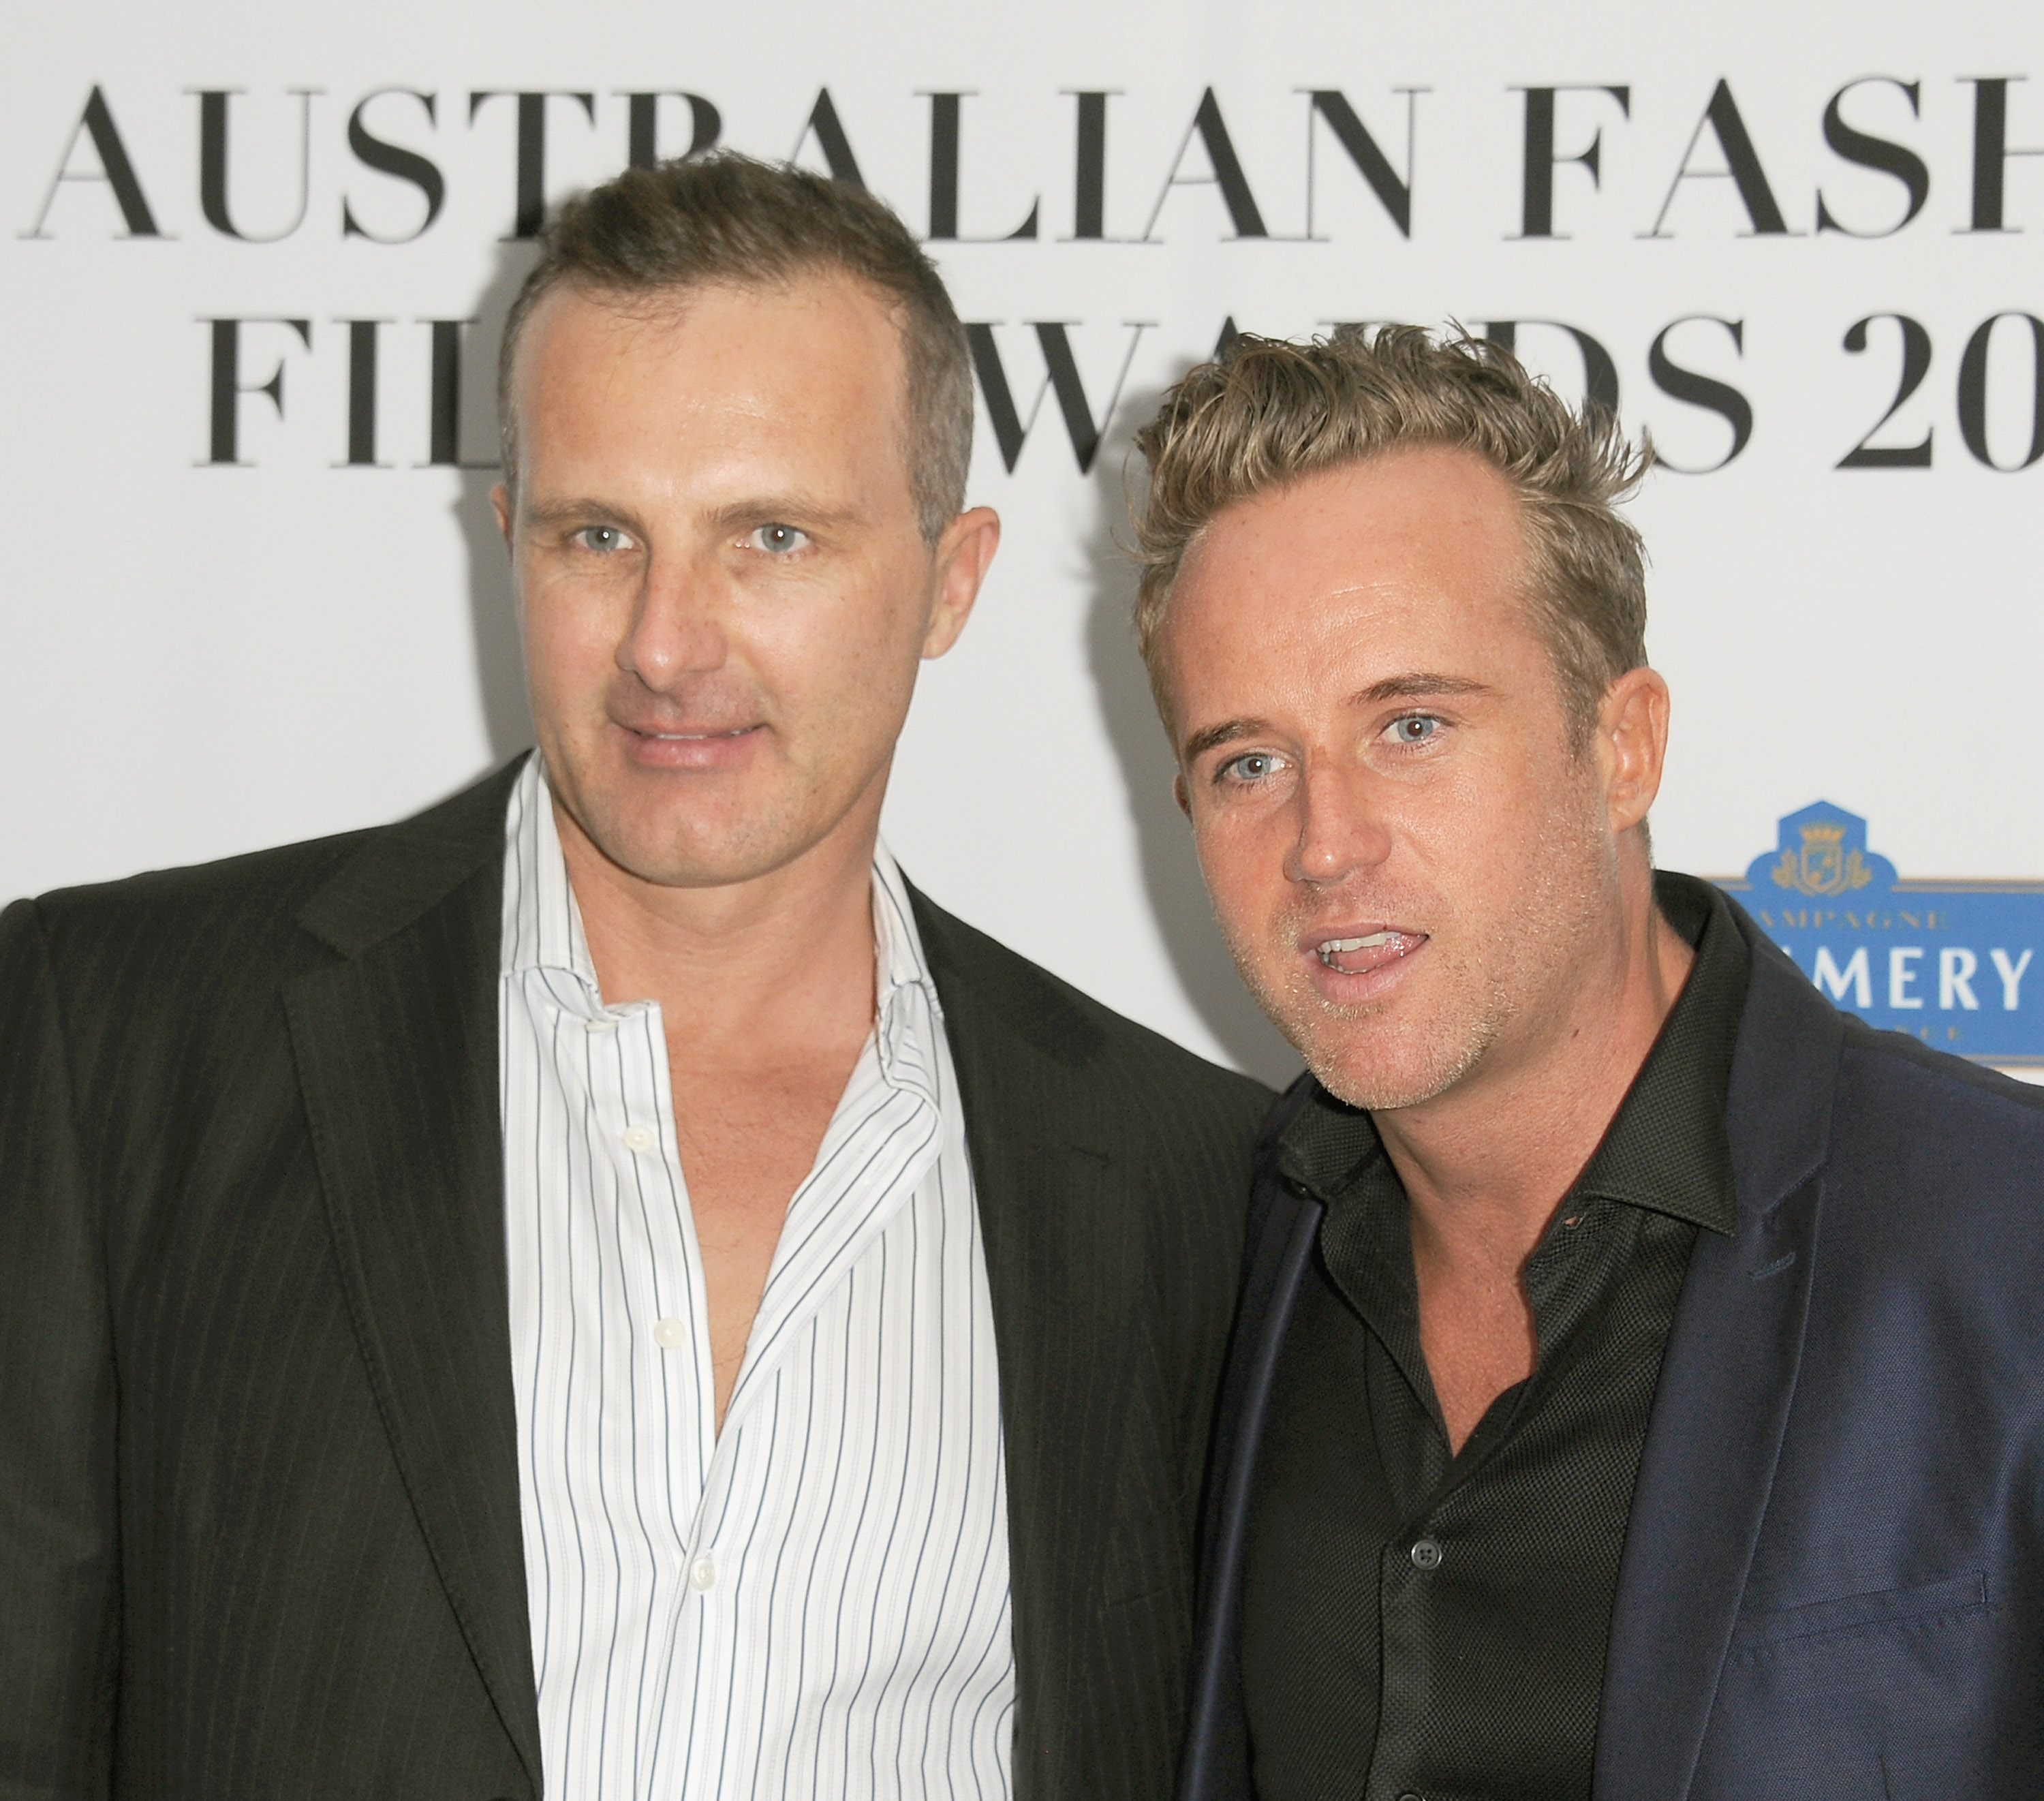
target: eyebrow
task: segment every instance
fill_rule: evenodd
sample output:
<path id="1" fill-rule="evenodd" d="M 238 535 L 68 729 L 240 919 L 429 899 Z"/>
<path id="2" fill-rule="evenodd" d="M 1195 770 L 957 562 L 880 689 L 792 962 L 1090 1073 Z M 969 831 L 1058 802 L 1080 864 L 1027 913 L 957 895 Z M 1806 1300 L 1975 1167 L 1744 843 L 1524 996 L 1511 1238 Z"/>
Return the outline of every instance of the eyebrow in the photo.
<path id="1" fill-rule="evenodd" d="M 1181 754 L 1187 763 L 1195 762 L 1209 751 L 1231 741 L 1255 733 L 1265 729 L 1265 722 L 1251 719 L 1235 719 L 1210 726 L 1193 734 L 1186 741 Z"/>
<path id="2" fill-rule="evenodd" d="M 1368 706 L 1396 699 L 1493 693 L 1490 685 L 1470 679 L 1416 671 L 1385 678 L 1350 695 L 1346 705 Z M 1181 754 L 1187 763 L 1193 762 L 1219 746 L 1268 730 L 1268 722 L 1254 718 L 1239 718 L 1202 729 L 1188 737 Z"/>
<path id="3" fill-rule="evenodd" d="M 538 504 L 528 499 L 520 502 L 519 512 L 522 521 L 532 525 L 548 526 L 597 519 L 630 522 L 629 511 L 592 498 L 572 498 Z"/>
<path id="4" fill-rule="evenodd" d="M 1489 685 L 1473 679 L 1429 672 L 1410 672 L 1385 679 L 1363 689 L 1350 697 L 1349 705 L 1372 705 L 1391 699 L 1427 697 L 1435 695 L 1466 695 L 1493 692 Z"/>
<path id="5" fill-rule="evenodd" d="M 813 526 L 830 529 L 855 521 L 860 516 L 855 509 L 830 506 L 820 500 L 797 493 L 738 500 L 720 508 L 711 516 L 720 530 L 773 522 L 783 522 L 801 528 Z"/>
<path id="6" fill-rule="evenodd" d="M 851 510 L 830 506 L 797 494 L 739 500 L 717 509 L 710 517 L 717 531 L 782 521 L 799 527 L 816 526 L 828 530 L 854 521 L 859 515 Z M 599 520 L 616 521 L 639 530 L 634 510 L 590 498 L 578 498 L 553 501 L 521 503 L 521 514 L 525 523 L 543 528 Z"/>

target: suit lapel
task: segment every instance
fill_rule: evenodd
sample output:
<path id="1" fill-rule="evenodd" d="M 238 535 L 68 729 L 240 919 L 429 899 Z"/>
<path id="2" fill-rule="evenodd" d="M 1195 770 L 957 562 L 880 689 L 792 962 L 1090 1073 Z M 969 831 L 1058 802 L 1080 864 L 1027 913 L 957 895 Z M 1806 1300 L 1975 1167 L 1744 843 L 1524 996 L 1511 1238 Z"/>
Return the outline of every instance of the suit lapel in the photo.
<path id="1" fill-rule="evenodd" d="M 1325 1210 L 1320 1202 L 1293 1192 L 1277 1174 L 1277 1139 L 1312 1089 L 1309 1079 L 1301 1078 L 1274 1108 L 1258 1145 L 1241 1295 L 1218 1407 L 1208 1487 L 1203 1505 L 1191 1710 L 1176 1794 L 1184 1801 L 1231 1801 L 1251 1793 L 1239 1653 L 1245 1564 L 1254 1472 L 1283 1345 Z"/>
<path id="2" fill-rule="evenodd" d="M 1118 1138 L 1098 1071 L 1089 1067 L 1098 1029 L 1035 972 L 995 964 L 975 952 L 976 936 L 912 891 L 919 929 L 938 987 L 964 1112 L 999 1360 L 1018 1688 L 1015 1764 L 1018 1796 L 1038 1794 L 1039 1769 L 1066 1761 L 1066 1734 L 1078 1697 L 1062 1692 L 1057 1679 L 1072 1667 L 1070 1631 L 1092 1615 L 1098 1601 L 1119 1472 L 1120 1425 L 1129 1385 L 1112 1377 L 1130 1356 L 1127 1322 L 1142 1317 L 1147 1282 L 1139 1210 L 1116 1202 L 1128 1172 L 1117 1168 L 1108 1149 Z"/>
<path id="3" fill-rule="evenodd" d="M 1612 1622 L 1593 1791 L 1600 1801 L 1678 1801 L 1689 1788 L 1761 1527 L 1794 1392 L 1813 1270 L 1841 1028 L 1838 1016 L 1735 904 L 1734 911 L 1753 956 L 1753 971 L 1735 1052 L 1727 1112 L 1741 1218 L 1735 1237 L 1700 1234 L 1668 1341 L 1635 1489 Z"/>
<path id="4" fill-rule="evenodd" d="M 421 819 L 375 836 L 302 915 L 302 925 L 343 954 L 340 961 L 286 985 L 285 1003 L 322 1188 L 359 1345 L 420 1527 L 477 1666 L 538 1793 L 540 1785 L 539 1735 L 525 1593 L 505 1281 L 497 1018 L 504 805 L 513 769 Z"/>

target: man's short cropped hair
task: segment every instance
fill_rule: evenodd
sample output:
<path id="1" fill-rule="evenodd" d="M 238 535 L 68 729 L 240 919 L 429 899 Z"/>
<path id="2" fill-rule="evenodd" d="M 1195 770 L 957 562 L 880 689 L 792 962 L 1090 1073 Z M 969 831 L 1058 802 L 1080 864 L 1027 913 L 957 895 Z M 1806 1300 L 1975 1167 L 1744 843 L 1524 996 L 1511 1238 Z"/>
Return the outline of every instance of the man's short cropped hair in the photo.
<path id="1" fill-rule="evenodd" d="M 912 492 L 924 537 L 932 544 L 962 509 L 972 444 L 973 401 L 968 340 L 936 267 L 893 212 L 864 190 L 797 168 L 725 151 L 628 171 L 568 201 L 539 238 L 540 256 L 509 309 L 498 364 L 498 402 L 505 483 L 515 495 L 518 477 L 518 429 L 511 378 L 517 344 L 533 308 L 559 287 L 628 302 L 651 301 L 699 286 L 778 287 L 809 275 L 840 270 L 871 285 L 893 310 L 901 330 L 906 373 L 903 427 Z"/>
<path id="2" fill-rule="evenodd" d="M 1216 359 L 1194 368 L 1172 391 L 1135 441 L 1151 468 L 1148 491 L 1135 523 L 1140 580 L 1135 614 L 1139 640 L 1161 704 L 1158 645 L 1171 589 L 1187 553 L 1208 522 L 1229 505 L 1320 471 L 1368 460 L 1396 448 L 1433 444 L 1481 456 L 1506 478 L 1519 497 L 1529 553 L 1529 602 L 1554 659 L 1578 744 L 1585 743 L 1600 699 L 1613 679 L 1646 661 L 1644 558 L 1640 534 L 1613 507 L 1638 482 L 1652 458 L 1644 440 L 1636 450 L 1609 412 L 1589 404 L 1577 412 L 1500 345 L 1456 332 L 1437 338 L 1415 325 L 1347 326 L 1307 344 L 1240 336 Z"/>

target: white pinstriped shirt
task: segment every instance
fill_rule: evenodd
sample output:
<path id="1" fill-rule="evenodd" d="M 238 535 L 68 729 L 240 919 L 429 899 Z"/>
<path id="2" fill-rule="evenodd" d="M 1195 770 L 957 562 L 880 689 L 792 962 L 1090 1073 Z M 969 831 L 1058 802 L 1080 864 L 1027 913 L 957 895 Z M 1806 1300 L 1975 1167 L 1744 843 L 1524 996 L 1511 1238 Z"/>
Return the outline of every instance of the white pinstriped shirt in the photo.
<path id="1" fill-rule="evenodd" d="M 990 1301 L 959 1100 L 939 1007 L 899 872 L 884 849 L 875 857 L 878 1018 L 807 1178 L 793 1197 L 720 1435 L 717 1432 L 703 1271 L 677 1148 L 660 1009 L 651 1002 L 604 1007 L 536 754 L 514 787 L 508 814 L 499 1021 L 510 1304 L 526 1569 L 548 1801 L 1009 1795 L 1014 1688 L 1005 1482 Z"/>

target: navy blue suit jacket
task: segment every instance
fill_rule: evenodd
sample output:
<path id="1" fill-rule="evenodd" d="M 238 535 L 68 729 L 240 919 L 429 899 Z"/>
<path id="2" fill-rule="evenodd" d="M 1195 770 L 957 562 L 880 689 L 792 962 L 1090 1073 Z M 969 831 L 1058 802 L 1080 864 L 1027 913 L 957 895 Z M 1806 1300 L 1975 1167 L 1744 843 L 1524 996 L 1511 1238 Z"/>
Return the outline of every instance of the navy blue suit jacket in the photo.
<path id="1" fill-rule="evenodd" d="M 2044 1790 L 2044 1094 L 1840 1014 L 1735 905 L 1754 956 L 1727 1105 L 1739 1213 L 1736 1235 L 1699 1234 L 1667 1344 L 1635 1490 L 1611 1630 L 1593 1781 L 1597 1801 L 1903 1801 L 1914 1796 L 2034 1797 Z M 1252 1475 L 1280 1347 L 1322 1210 L 1278 1178 L 1272 1147 L 1282 1102 L 1260 1155 L 1244 1285 L 1208 1484 L 1192 1722 L 1179 1788 L 1181 1801 L 1230 1801 L 1253 1794 L 1236 1649 Z"/>

